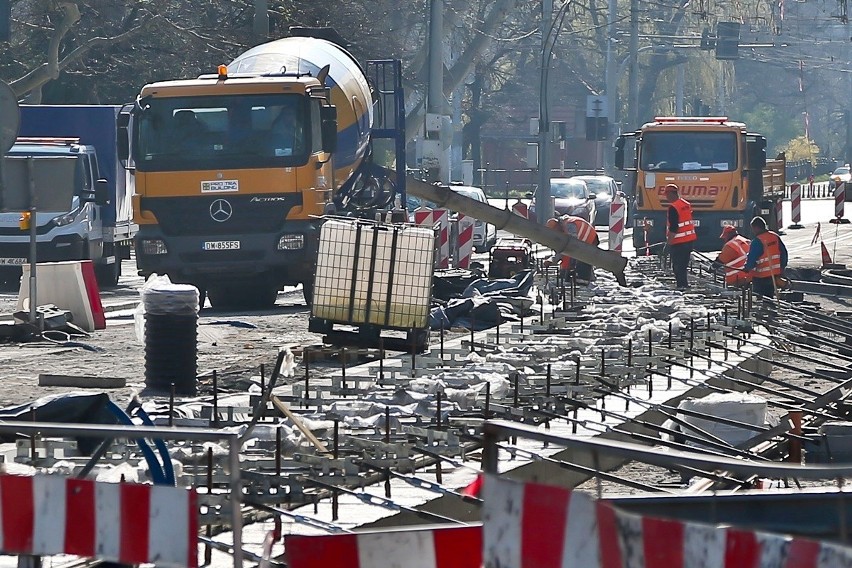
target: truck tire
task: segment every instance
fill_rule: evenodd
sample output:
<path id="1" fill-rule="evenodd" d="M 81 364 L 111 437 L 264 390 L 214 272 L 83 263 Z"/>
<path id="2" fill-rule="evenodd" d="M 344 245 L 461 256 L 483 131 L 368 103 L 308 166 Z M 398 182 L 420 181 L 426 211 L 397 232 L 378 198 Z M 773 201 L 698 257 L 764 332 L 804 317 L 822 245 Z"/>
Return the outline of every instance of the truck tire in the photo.
<path id="1" fill-rule="evenodd" d="M 270 284 L 227 284 L 225 285 L 215 285 L 207 287 L 207 296 L 213 308 L 218 310 L 227 309 L 240 309 L 257 310 L 268 309 L 275 305 L 279 288 Z"/>
<path id="2" fill-rule="evenodd" d="M 117 286 L 121 273 L 121 260 L 116 257 L 116 262 L 109 264 L 99 264 L 95 265 L 95 273 L 98 284 L 101 288 L 111 288 Z"/>
<path id="3" fill-rule="evenodd" d="M 306 305 L 309 309 L 312 307 L 313 293 L 313 281 L 312 279 L 302 283 L 303 291 L 303 295 Z"/>

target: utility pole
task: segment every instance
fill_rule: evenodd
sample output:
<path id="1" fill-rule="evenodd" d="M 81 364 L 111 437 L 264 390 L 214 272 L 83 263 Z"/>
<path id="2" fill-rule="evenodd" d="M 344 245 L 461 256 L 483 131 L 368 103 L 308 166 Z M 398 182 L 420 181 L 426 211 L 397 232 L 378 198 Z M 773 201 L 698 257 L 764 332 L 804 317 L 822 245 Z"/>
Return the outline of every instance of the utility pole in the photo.
<path id="1" fill-rule="evenodd" d="M 630 60 L 629 69 L 628 104 L 629 113 L 628 116 L 628 129 L 631 130 L 638 128 L 639 117 L 638 108 L 638 73 L 637 69 L 638 49 L 638 0 L 631 0 L 630 5 L 630 25 L 629 56 Z"/>
<path id="2" fill-rule="evenodd" d="M 443 78 L 444 65 L 443 40 L 443 0 L 430 0 L 430 11 L 428 83 L 425 128 L 425 135 L 423 139 L 418 140 L 418 158 L 421 166 L 426 172 L 427 180 L 449 183 L 450 179 L 448 152 L 450 136 L 451 136 L 449 118 L 446 110 L 447 106 L 444 95 Z"/>
<path id="3" fill-rule="evenodd" d="M 536 212 L 536 221 L 541 224 L 545 224 L 547 220 L 553 216 L 553 208 L 550 193 L 550 161 L 549 132 L 550 128 L 548 86 L 548 72 L 550 64 L 551 52 L 549 48 L 549 39 L 551 45 L 555 38 L 549 38 L 553 8 L 553 0 L 542 0 L 541 39 L 541 62 L 540 101 L 538 128 L 538 183 L 535 194 Z"/>
<path id="4" fill-rule="evenodd" d="M 617 7 L 617 0 L 608 0 L 607 38 L 605 78 L 605 93 L 607 97 L 607 115 L 609 123 L 610 133 L 608 133 L 613 135 L 614 125 L 618 123 L 616 115 L 617 93 L 617 86 L 618 78 L 616 73 L 615 40 L 615 22 Z M 607 168 L 613 163 L 614 154 L 611 152 L 605 152 L 604 159 L 604 167 Z"/>

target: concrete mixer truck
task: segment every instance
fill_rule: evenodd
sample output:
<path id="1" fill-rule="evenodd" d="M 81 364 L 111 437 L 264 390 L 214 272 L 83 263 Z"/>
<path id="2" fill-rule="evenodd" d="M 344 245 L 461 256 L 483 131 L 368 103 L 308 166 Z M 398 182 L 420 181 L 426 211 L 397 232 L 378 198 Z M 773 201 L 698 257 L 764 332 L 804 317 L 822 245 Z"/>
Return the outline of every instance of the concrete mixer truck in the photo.
<path id="1" fill-rule="evenodd" d="M 168 274 L 173 281 L 196 285 L 215 306 L 266 307 L 272 305 L 281 286 L 302 283 L 309 301 L 320 217 L 360 206 L 386 206 L 399 185 L 382 178 L 383 169 L 371 167 L 372 138 L 397 138 L 398 165 L 404 168 L 404 111 L 398 61 L 370 62 L 366 70 L 332 37 L 316 37 L 318 30 L 297 30 L 296 35 L 253 47 L 209 76 L 144 85 L 134 104 L 124 106 L 119 118 L 119 155 L 135 177 L 134 217 L 140 228 L 134 246 L 140 275 Z M 382 128 L 377 131 L 373 114 L 382 113 Z"/>

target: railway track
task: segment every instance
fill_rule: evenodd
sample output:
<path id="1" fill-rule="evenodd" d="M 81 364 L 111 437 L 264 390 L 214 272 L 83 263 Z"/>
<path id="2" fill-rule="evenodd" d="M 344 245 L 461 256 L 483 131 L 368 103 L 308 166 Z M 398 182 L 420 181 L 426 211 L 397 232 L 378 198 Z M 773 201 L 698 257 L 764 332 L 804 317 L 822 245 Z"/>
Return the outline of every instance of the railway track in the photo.
<path id="1" fill-rule="evenodd" d="M 667 275 L 654 257 L 633 260 L 629 286 L 622 289 L 604 275 L 593 288 L 578 288 L 573 298 L 559 298 L 565 291 L 549 278 L 538 283 L 548 296 L 558 300 L 523 320 L 482 332 L 453 334 L 423 356 L 392 358 L 305 374 L 302 366 L 239 403 L 203 398 L 195 418 L 234 428 L 254 422 L 256 435 L 243 453 L 244 510 L 249 558 L 259 559 L 264 553 L 257 545 L 266 533 L 342 532 L 420 522 L 475 522 L 479 504 L 458 491 L 474 479 L 481 464 L 481 428 L 486 420 L 499 419 L 541 428 L 560 435 L 603 438 L 765 464 L 788 458 L 792 449 L 814 443 L 820 425 L 846 419 L 852 347 L 845 347 L 852 325 L 841 315 L 821 311 L 812 303 L 777 302 L 766 309 L 739 292 L 724 289 L 696 264 L 693 271 L 696 289 L 687 296 L 671 290 Z M 560 447 L 510 439 L 500 442 L 501 468 L 520 478 L 534 478 L 603 493 L 648 492 L 671 495 L 753 487 L 756 480 L 724 471 L 654 468 L 621 460 L 576 459 Z M 212 539 L 211 564 L 227 565 L 229 500 L 223 460 L 201 447 L 186 443 L 172 449 L 184 458 L 182 483 L 197 487 L 207 510 L 200 518 L 206 537 Z M 754 424 L 679 407 L 683 399 L 744 391 L 760 395 L 777 424 Z M 709 431 L 708 423 L 747 430 L 752 443 L 736 445 Z M 151 413 L 161 419 L 172 411 L 163 407 Z M 314 442 L 300 432 L 299 424 L 314 435 Z M 281 404 L 289 408 L 288 418 L 281 415 Z M 685 479 L 707 479 L 690 485 Z"/>

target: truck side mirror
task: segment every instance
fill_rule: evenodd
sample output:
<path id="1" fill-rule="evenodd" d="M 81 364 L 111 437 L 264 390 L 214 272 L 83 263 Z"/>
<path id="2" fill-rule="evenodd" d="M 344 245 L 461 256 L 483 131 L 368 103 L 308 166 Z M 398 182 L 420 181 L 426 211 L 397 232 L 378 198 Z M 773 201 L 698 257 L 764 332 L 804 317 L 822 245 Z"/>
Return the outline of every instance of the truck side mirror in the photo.
<path id="1" fill-rule="evenodd" d="M 95 204 L 102 206 L 109 204 L 109 185 L 107 179 L 101 178 L 95 181 L 94 199 Z"/>
<path id="2" fill-rule="evenodd" d="M 130 155 L 129 132 L 129 125 L 131 117 L 131 113 L 130 109 L 133 105 L 125 105 L 120 111 L 117 116 L 116 123 L 116 149 L 119 160 L 124 168 L 127 168 Z"/>
<path id="3" fill-rule="evenodd" d="M 337 112 L 336 107 L 332 106 L 322 107 L 321 113 L 322 125 L 321 131 L 322 139 L 322 148 L 324 152 L 333 153 L 337 150 L 338 138 L 338 133 Z"/>
<path id="4" fill-rule="evenodd" d="M 623 137 L 618 137 L 615 143 L 615 152 L 614 165 L 617 169 L 622 170 L 624 169 L 624 144 L 625 142 Z"/>

